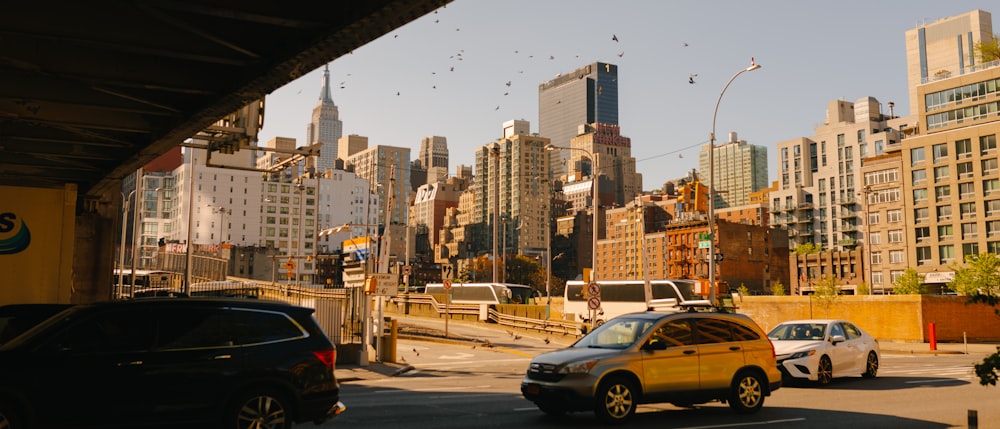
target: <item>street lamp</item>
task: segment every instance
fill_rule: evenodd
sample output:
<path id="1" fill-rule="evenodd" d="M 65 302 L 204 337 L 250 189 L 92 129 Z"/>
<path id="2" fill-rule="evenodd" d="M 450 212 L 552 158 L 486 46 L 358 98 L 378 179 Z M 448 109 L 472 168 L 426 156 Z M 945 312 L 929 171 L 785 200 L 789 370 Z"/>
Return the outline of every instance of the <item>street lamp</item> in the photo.
<path id="1" fill-rule="evenodd" d="M 709 159 L 709 179 L 708 212 L 708 224 L 709 246 L 708 253 L 709 257 L 708 261 L 709 269 L 709 300 L 714 306 L 716 301 L 715 266 L 716 261 L 715 246 L 715 227 L 714 208 L 715 202 L 714 198 L 715 190 L 714 184 L 715 178 L 714 172 L 715 168 L 714 159 L 716 119 L 718 110 L 722 97 L 729 86 L 738 76 L 745 72 L 752 71 L 762 67 L 757 64 L 751 58 L 751 65 L 739 71 L 732 76 L 724 87 L 719 96 L 713 113 L 712 130 L 710 136 Z"/>
<path id="2" fill-rule="evenodd" d="M 592 229 L 592 255 L 590 279 L 589 280 L 591 283 L 596 282 L 596 269 L 597 249 L 598 227 L 598 173 L 599 169 L 598 162 L 598 158 L 590 151 L 584 148 L 572 147 L 565 147 L 549 144 L 544 147 L 547 151 L 557 150 L 578 150 L 587 154 L 593 165 L 592 178 L 592 206 L 593 210 Z"/>
<path id="3" fill-rule="evenodd" d="M 305 190 L 306 186 L 300 181 L 295 185 L 296 191 L 299 195 L 299 212 L 298 233 L 296 251 L 296 257 L 300 258 L 304 252 L 303 246 L 304 236 L 303 209 L 303 203 L 305 195 Z M 301 278 L 300 269 L 304 261 L 300 260 L 298 264 L 295 265 L 296 286 L 298 286 Z"/>
<path id="4" fill-rule="evenodd" d="M 212 212 L 220 214 L 220 255 L 222 245 L 225 241 L 224 237 L 225 233 L 224 225 L 225 223 L 225 215 L 231 215 L 232 210 L 221 206 L 212 206 L 210 203 L 209 207 L 212 207 Z"/>
<path id="5" fill-rule="evenodd" d="M 126 198 L 124 192 L 121 192 L 123 204 L 122 215 L 121 241 L 119 253 L 118 280 L 118 293 L 120 297 L 123 291 L 124 261 L 127 217 L 130 209 L 130 202 L 137 189 L 132 189 Z"/>

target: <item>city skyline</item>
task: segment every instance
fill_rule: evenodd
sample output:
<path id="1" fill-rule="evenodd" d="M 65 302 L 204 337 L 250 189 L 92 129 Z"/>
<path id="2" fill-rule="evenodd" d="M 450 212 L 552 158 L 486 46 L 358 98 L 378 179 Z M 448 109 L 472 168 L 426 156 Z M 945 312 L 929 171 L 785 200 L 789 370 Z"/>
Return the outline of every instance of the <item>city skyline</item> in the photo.
<path id="1" fill-rule="evenodd" d="M 607 8 L 599 3 L 578 2 L 568 9 L 563 2 L 452 3 L 330 63 L 332 98 L 340 109 L 345 134 L 369 136 L 371 144 L 409 147 L 416 154 L 423 136 L 447 137 L 451 154 L 450 172 L 460 165 L 472 165 L 475 148 L 501 137 L 503 122 L 514 119 L 527 119 L 538 132 L 538 85 L 561 73 L 600 60 L 620 67 L 619 108 L 622 133 L 632 138 L 637 171 L 644 174 L 644 190 L 651 190 L 697 167 L 697 153 L 711 133 L 712 109 L 727 78 L 754 59 L 764 67 L 729 87 L 719 107 L 716 134 L 735 131 L 749 143 L 770 148 L 770 180 L 776 180 L 775 144 L 791 138 L 813 135 L 829 101 L 873 96 L 884 104 L 892 100 L 898 113 L 909 112 L 903 32 L 918 25 L 981 8 L 972 2 L 915 2 L 902 9 L 892 4 L 851 2 L 825 5 L 784 2 L 727 3 L 722 14 L 717 4 L 634 2 Z M 305 142 L 302 122 L 314 106 L 322 71 L 321 67 L 269 95 L 261 143 L 278 135 Z M 495 37 L 497 22 L 514 22 L 534 30 Z M 596 29 L 579 33 L 578 28 Z"/>

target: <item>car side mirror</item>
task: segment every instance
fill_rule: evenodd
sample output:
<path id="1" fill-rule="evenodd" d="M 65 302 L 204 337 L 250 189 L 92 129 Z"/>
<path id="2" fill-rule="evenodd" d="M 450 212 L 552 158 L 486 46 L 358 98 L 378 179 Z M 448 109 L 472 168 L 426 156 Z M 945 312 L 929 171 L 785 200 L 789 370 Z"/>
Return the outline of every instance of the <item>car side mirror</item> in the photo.
<path id="1" fill-rule="evenodd" d="M 831 342 L 834 346 L 838 343 L 846 341 L 846 338 L 842 335 L 835 335 L 831 337 Z"/>
<path id="2" fill-rule="evenodd" d="M 667 350 L 667 342 L 660 340 L 652 340 L 643 345 L 643 350 L 651 350 L 649 351 L 658 350 Z"/>

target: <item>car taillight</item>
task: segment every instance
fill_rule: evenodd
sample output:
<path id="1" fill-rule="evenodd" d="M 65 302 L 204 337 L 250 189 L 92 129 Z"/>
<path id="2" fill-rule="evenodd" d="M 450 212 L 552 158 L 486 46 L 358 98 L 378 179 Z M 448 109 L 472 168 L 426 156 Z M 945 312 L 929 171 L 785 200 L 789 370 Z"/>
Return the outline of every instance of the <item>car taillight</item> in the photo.
<path id="1" fill-rule="evenodd" d="M 776 353 L 775 348 L 772 341 L 771 342 L 769 338 L 769 343 L 771 347 L 772 353 L 772 357 L 776 358 Z"/>
<path id="2" fill-rule="evenodd" d="M 325 349 L 327 350 L 314 351 L 313 353 L 315 357 L 332 370 L 335 370 L 336 354 L 335 349 Z"/>

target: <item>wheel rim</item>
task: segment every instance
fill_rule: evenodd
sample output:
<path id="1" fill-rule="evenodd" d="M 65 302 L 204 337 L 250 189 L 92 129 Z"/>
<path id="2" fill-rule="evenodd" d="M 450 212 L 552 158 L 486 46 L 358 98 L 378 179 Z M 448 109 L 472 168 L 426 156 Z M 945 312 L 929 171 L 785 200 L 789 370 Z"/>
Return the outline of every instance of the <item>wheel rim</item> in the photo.
<path id="1" fill-rule="evenodd" d="M 752 408 L 756 407 L 763 397 L 763 389 L 758 379 L 751 376 L 747 376 L 742 379 L 739 384 L 738 389 L 739 400 L 742 405 L 747 408 Z"/>
<path id="2" fill-rule="evenodd" d="M 820 361 L 817 376 L 820 384 L 828 384 L 832 379 L 832 365 L 829 359 L 824 356 Z"/>
<path id="3" fill-rule="evenodd" d="M 240 407 L 237 417 L 237 429 L 281 429 L 286 427 L 286 412 L 280 401 L 273 397 L 267 396 L 256 396 L 248 400 Z"/>
<path id="4" fill-rule="evenodd" d="M 607 413 L 610 417 L 617 419 L 626 418 L 629 414 L 633 405 L 633 399 L 631 390 L 626 385 L 620 384 L 615 384 L 608 389 L 604 402 Z"/>
<path id="5" fill-rule="evenodd" d="M 869 353 L 867 361 L 867 375 L 874 377 L 877 373 L 878 368 L 879 364 L 877 356 L 873 353 Z"/>

